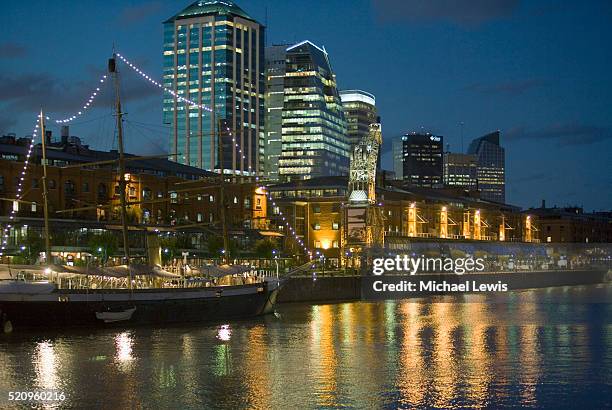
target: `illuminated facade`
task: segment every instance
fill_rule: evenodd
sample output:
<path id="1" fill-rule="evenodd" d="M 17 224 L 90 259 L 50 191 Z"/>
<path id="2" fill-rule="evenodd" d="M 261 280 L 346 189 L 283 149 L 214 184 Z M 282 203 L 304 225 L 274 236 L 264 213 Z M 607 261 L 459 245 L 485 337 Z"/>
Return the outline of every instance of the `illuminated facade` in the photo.
<path id="1" fill-rule="evenodd" d="M 263 162 L 264 112 L 264 27 L 229 0 L 201 0 L 192 4 L 164 23 L 163 70 L 163 85 L 177 94 L 212 109 L 212 113 L 200 107 L 191 107 L 188 103 L 179 101 L 167 93 L 164 97 L 163 106 L 164 123 L 171 125 L 170 142 L 170 152 L 175 155 L 178 162 L 208 170 L 223 169 L 227 172 L 244 174 L 258 172 Z M 219 118 L 226 121 L 243 155 L 239 153 L 229 134 L 222 137 L 222 161 L 219 161 L 217 128 Z"/>
<path id="2" fill-rule="evenodd" d="M 443 137 L 429 134 L 410 133 L 398 138 L 393 145 L 394 169 L 396 173 L 396 178 L 401 179 L 406 183 L 415 187 L 438 188 L 442 187 L 443 181 Z"/>
<path id="3" fill-rule="evenodd" d="M 282 114 L 282 151 L 279 161 L 279 177 L 284 180 L 306 179 L 322 176 L 344 175 L 348 174 L 349 156 L 349 146 L 346 134 L 346 123 L 340 98 L 336 86 L 336 80 L 326 51 L 307 40 L 286 49 L 286 69 L 284 81 L 284 102 Z"/>
<path id="4" fill-rule="evenodd" d="M 358 90 L 341 90 L 340 95 L 347 124 L 347 134 L 351 148 L 358 144 L 363 138 L 367 136 L 370 130 L 370 125 L 379 122 L 377 113 L 375 96 L 364 91 Z"/>
<path id="5" fill-rule="evenodd" d="M 132 155 L 126 154 L 126 188 L 128 221 L 131 225 L 152 226 L 174 226 L 198 224 L 220 227 L 220 202 L 217 174 L 164 159 L 133 159 Z M 101 224 L 118 224 L 120 220 L 119 204 L 119 180 L 112 162 L 103 166 L 61 168 L 67 166 L 99 161 L 117 161 L 118 151 L 94 151 L 79 143 L 63 141 L 49 144 L 47 153 L 48 167 L 48 198 L 50 218 L 55 221 L 66 220 L 83 225 L 89 222 Z M 236 228 L 257 228 L 266 216 L 266 206 L 265 193 L 257 191 L 254 184 L 227 184 L 225 188 L 225 201 L 229 226 Z M 34 160 L 30 165 L 27 178 L 24 182 L 25 194 L 22 202 L 0 201 L 0 215 L 8 215 L 10 207 L 16 208 L 19 219 L 30 224 L 41 224 L 43 214 L 41 149 L 39 144 L 33 151 Z M 0 144 L 0 194 L 7 197 L 15 197 L 18 179 L 21 174 L 29 140 L 4 138 Z"/>
<path id="6" fill-rule="evenodd" d="M 468 154 L 475 155 L 477 159 L 478 166 L 477 171 L 477 185 L 482 199 L 504 203 L 505 201 L 505 152 L 504 148 L 500 146 L 500 132 L 496 131 L 473 140 L 468 149 Z"/>
<path id="7" fill-rule="evenodd" d="M 265 48 L 266 87 L 265 100 L 265 122 L 266 126 L 265 137 L 265 177 L 270 180 L 279 180 L 279 160 L 282 150 L 282 113 L 284 102 L 284 81 L 286 61 L 286 50 L 289 45 L 275 45 Z"/>
<path id="8" fill-rule="evenodd" d="M 384 248 L 388 251 L 406 250 L 414 243 L 420 241 L 458 241 L 539 242 L 539 231 L 536 227 L 537 217 L 530 213 L 523 213 L 516 207 L 464 196 L 452 196 L 439 189 L 403 189 L 388 187 L 376 189 L 376 195 L 384 221 Z M 270 186 L 270 192 L 278 206 L 268 208 L 268 228 L 285 234 L 288 250 L 293 246 L 291 236 L 283 224 L 283 216 L 292 224 L 298 237 L 302 238 L 309 248 L 319 251 L 333 264 L 339 264 L 342 258 L 354 256 L 350 246 L 343 247 L 343 233 L 349 220 L 343 218 L 343 213 L 349 208 L 348 177 L 325 177 Z M 342 256 L 342 252 L 351 254 Z"/>
<path id="9" fill-rule="evenodd" d="M 445 187 L 456 188 L 463 188 L 471 190 L 475 190 L 477 187 L 477 171 L 478 167 L 477 158 L 475 155 L 456 153 L 446 152 L 444 155 L 444 177 L 443 181 Z"/>

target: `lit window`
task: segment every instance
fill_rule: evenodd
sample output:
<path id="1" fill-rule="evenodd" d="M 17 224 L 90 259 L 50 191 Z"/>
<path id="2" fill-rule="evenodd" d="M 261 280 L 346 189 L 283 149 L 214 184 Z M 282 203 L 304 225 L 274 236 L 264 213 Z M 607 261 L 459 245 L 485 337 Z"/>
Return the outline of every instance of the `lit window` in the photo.
<path id="1" fill-rule="evenodd" d="M 337 222 L 333 222 L 332 225 L 332 229 L 334 230 L 338 230 L 339 228 L 339 223 Z"/>
<path id="2" fill-rule="evenodd" d="M 315 223 L 314 226 L 314 230 L 320 230 L 320 225 L 319 223 Z"/>

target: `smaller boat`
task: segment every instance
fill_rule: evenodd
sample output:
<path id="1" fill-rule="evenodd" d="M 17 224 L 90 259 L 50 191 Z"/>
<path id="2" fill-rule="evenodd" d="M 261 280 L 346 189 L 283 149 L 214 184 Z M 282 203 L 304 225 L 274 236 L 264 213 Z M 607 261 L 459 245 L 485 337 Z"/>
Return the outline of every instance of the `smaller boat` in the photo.
<path id="1" fill-rule="evenodd" d="M 97 319 L 101 320 L 105 323 L 110 323 L 130 320 L 133 314 L 136 310 L 136 307 L 119 311 L 115 311 L 95 312 L 95 315 Z"/>

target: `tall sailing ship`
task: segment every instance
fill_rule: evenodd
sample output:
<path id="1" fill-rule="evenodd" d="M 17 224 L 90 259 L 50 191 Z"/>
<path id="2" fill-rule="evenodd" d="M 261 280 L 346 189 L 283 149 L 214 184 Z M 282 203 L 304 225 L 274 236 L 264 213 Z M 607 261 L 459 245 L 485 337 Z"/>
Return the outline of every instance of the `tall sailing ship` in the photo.
<path id="1" fill-rule="evenodd" d="M 249 265 L 229 265 L 227 256 L 223 265 L 193 266 L 184 266 L 179 274 L 164 270 L 160 266 L 131 264 L 128 240 L 128 222 L 126 212 L 126 181 L 119 176 L 120 207 L 124 256 L 123 265 L 108 267 L 81 267 L 53 265 L 50 248 L 45 138 L 42 137 L 44 218 L 45 228 L 45 265 L 5 265 L 0 267 L 18 279 L 0 281 L 0 318 L 5 332 L 11 332 L 13 327 L 94 326 L 179 323 L 184 322 L 212 322 L 251 317 L 268 313 L 273 310 L 279 286 L 277 279 L 260 276 Z M 118 174 L 123 177 L 125 170 L 122 124 L 122 114 L 115 54 L 109 61 L 109 72 L 114 78 L 118 144 Z M 220 215 L 223 228 L 224 249 L 230 249 L 223 202 Z M 224 198 L 223 188 L 225 177 L 221 171 L 219 178 L 220 198 Z M 41 132 L 44 136 L 44 115 L 41 110 L 40 118 Z"/>

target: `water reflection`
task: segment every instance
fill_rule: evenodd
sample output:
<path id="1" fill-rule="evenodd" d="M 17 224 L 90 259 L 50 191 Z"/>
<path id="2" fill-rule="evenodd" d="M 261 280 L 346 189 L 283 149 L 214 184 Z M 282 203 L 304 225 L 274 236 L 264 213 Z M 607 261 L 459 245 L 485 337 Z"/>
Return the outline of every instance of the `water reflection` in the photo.
<path id="1" fill-rule="evenodd" d="M 39 390 L 55 390 L 58 386 L 58 380 L 57 369 L 58 365 L 56 355 L 53 344 L 49 341 L 45 341 L 37 343 L 35 357 L 36 379 L 36 385 Z"/>
<path id="2" fill-rule="evenodd" d="M 509 295 L 505 303 L 493 304 L 478 298 L 350 303 L 312 306 L 304 305 L 279 306 L 280 315 L 216 326 L 190 326 L 153 329 L 137 329 L 124 332 L 99 331 L 93 334 L 67 333 L 41 341 L 30 335 L 0 340 L 0 391 L 14 390 L 61 389 L 70 393 L 67 407 L 86 408 L 98 402 L 120 409 L 133 402 L 144 408 L 286 408 L 355 407 L 359 408 L 432 406 L 444 408 L 515 406 L 553 407 L 561 401 L 587 403 L 586 407 L 604 407 L 612 398 L 603 393 L 612 373 L 612 311 L 609 304 L 562 304 L 576 292 L 586 292 L 584 288 L 529 291 Z"/>
<path id="3" fill-rule="evenodd" d="M 115 360 L 119 365 L 125 368 L 134 358 L 132 354 L 132 347 L 134 342 L 132 337 L 129 332 L 124 332 L 119 334 L 115 338 L 115 345 L 116 349 Z"/>

